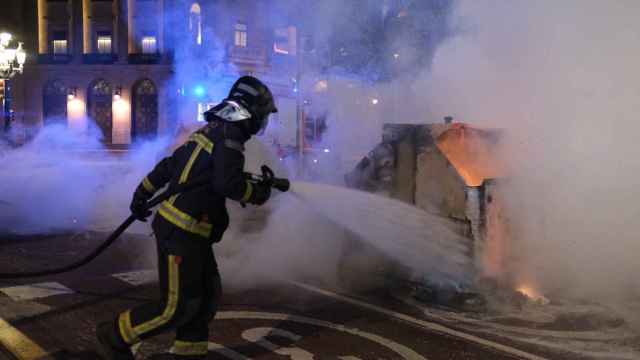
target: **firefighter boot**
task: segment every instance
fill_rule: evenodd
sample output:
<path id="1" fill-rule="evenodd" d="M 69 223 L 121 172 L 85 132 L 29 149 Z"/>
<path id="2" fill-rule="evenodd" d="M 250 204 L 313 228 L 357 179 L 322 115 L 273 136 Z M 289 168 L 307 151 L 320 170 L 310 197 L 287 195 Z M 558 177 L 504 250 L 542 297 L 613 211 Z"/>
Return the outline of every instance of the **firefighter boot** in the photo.
<path id="1" fill-rule="evenodd" d="M 96 332 L 99 344 L 98 351 L 101 356 L 104 360 L 135 360 L 135 358 L 129 347 L 120 337 L 116 332 L 116 329 L 112 322 L 105 322 L 98 325 Z"/>

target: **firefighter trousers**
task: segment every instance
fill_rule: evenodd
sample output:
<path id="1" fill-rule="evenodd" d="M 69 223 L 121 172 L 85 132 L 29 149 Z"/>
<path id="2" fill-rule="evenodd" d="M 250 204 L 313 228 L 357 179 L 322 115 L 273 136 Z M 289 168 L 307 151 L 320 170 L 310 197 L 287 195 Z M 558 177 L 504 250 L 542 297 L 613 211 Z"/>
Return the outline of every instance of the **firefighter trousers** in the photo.
<path id="1" fill-rule="evenodd" d="M 221 294 L 221 282 L 213 251 L 210 245 L 200 239 L 195 239 L 179 231 L 173 231 L 169 239 L 158 238 L 158 271 L 160 290 L 160 300 L 143 304 L 120 314 L 118 318 L 118 328 L 121 339 L 129 346 L 147 338 L 175 329 L 176 334 L 173 350 L 174 354 L 190 356 L 206 356 L 208 346 L 209 322 L 214 318 Z M 170 246 L 162 246 L 167 243 L 167 239 L 169 243 L 181 241 L 178 251 Z"/>

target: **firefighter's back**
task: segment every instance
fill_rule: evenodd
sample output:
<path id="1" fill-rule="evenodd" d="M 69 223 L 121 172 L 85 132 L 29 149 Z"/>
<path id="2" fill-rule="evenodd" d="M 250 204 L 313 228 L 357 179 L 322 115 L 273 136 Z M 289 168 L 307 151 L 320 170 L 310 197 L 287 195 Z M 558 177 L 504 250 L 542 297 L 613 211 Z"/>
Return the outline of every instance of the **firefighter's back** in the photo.
<path id="1" fill-rule="evenodd" d="M 228 225 L 228 217 L 225 206 L 225 198 L 215 193 L 211 185 L 171 197 L 159 206 L 158 214 L 154 221 L 154 230 L 159 237 L 167 236 L 169 232 L 176 231 L 185 237 L 193 238 L 197 241 L 217 241 L 217 233 L 222 233 Z M 212 166 L 215 147 L 222 141 L 224 135 L 216 123 L 210 123 L 189 136 L 186 142 L 180 146 L 174 151 L 171 161 L 173 162 L 170 186 L 181 184 L 207 173 L 214 177 Z"/>

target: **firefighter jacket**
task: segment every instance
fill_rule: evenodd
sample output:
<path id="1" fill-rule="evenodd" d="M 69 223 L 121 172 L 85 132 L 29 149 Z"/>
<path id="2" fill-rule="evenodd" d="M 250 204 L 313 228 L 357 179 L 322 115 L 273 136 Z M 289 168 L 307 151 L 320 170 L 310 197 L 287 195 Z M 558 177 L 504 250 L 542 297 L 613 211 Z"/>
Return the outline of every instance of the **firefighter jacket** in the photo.
<path id="1" fill-rule="evenodd" d="M 173 196 L 160 204 L 152 225 L 157 238 L 170 231 L 178 231 L 189 237 L 195 237 L 212 243 L 220 241 L 230 221 L 226 207 L 226 198 L 243 202 L 250 202 L 253 192 L 253 185 L 244 177 L 244 144 L 249 138 L 240 126 L 222 121 L 212 121 L 191 135 L 185 143 L 175 150 L 172 155 L 161 160 L 139 185 L 138 190 L 144 190 L 151 196 L 159 189 L 168 184 L 170 186 L 187 182 L 192 179 L 207 174 L 211 176 L 210 186 L 206 186 Z"/>

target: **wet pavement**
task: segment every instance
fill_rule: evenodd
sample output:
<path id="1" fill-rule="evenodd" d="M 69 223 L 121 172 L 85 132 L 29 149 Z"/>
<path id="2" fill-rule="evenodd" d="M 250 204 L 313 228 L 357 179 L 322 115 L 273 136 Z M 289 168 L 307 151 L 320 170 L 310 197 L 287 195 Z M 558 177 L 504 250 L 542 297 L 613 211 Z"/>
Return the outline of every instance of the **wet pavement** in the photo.
<path id="1" fill-rule="evenodd" d="M 294 283 L 275 281 L 268 285 L 242 290 L 225 289 L 219 313 L 210 326 L 209 359 L 436 359 L 575 359 L 586 358 L 557 349 L 551 349 L 480 331 L 479 326 L 462 326 L 459 318 L 429 315 L 421 306 L 396 298 L 384 290 L 350 294 L 305 282 Z M 87 267 L 71 273 L 44 278 L 0 282 L 0 359 L 96 359 L 94 329 L 97 323 L 113 319 L 116 314 L 130 307 L 154 298 L 159 291 L 154 281 L 154 272 L 130 266 L 128 259 L 139 257 L 152 239 L 139 236 L 130 236 Z M 38 269 L 72 261 L 88 251 L 101 240 L 100 234 L 77 234 L 26 242 L 0 242 L 1 272 Z M 153 354 L 170 351 L 172 336 L 167 334 L 146 341 L 136 347 L 137 359 L 152 358 Z"/>

